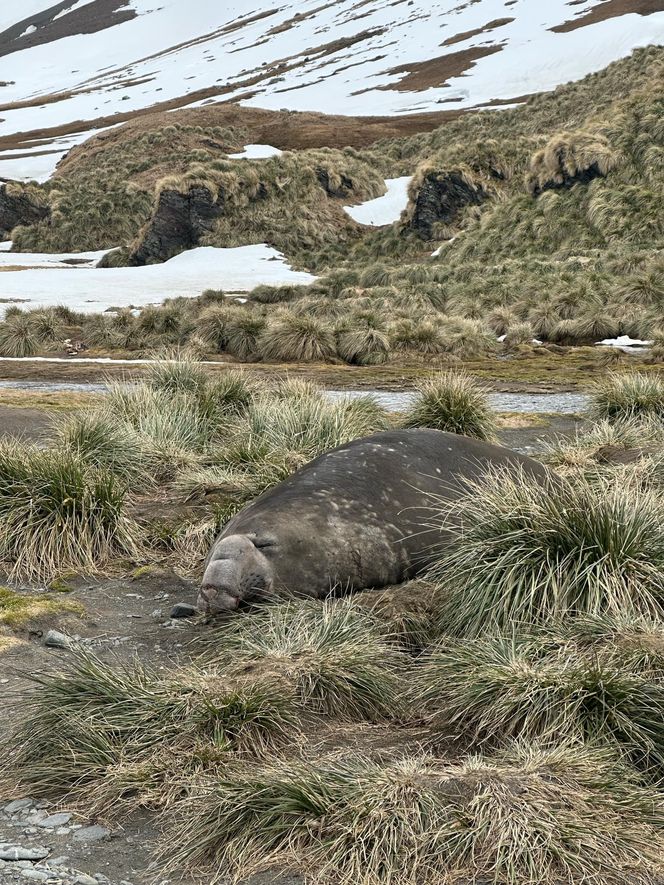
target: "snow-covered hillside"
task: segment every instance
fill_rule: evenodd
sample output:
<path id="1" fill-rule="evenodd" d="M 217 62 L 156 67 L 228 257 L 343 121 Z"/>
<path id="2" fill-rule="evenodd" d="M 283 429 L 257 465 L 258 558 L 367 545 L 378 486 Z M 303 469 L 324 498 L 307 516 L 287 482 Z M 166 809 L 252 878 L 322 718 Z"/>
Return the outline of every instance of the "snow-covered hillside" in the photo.
<path id="1" fill-rule="evenodd" d="M 635 47 L 664 41 L 664 0 L 343 0 L 186 0 L 24 0 L 0 3 L 0 177 L 47 179 L 62 154 L 94 132 L 119 123 L 150 108 L 168 109 L 221 100 L 237 100 L 260 108 L 309 110 L 348 115 L 396 115 L 455 109 L 511 100 L 586 75 L 629 53 Z"/>

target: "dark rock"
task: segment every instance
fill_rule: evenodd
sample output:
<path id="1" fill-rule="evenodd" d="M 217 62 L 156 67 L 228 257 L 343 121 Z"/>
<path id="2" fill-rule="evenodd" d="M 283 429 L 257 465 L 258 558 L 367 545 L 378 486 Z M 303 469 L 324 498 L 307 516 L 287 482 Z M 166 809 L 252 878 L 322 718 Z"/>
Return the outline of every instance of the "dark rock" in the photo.
<path id="1" fill-rule="evenodd" d="M 211 231 L 217 218 L 223 213 L 223 193 L 216 197 L 205 185 L 192 185 L 187 192 L 164 188 L 159 195 L 151 218 L 141 234 L 138 244 L 129 257 L 129 266 L 136 266 L 163 262 L 184 251 L 198 246 L 203 235 Z"/>
<path id="2" fill-rule="evenodd" d="M 185 603 L 177 603 L 172 609 L 170 613 L 170 618 L 186 618 L 193 617 L 197 614 L 197 610 L 195 606 Z"/>
<path id="3" fill-rule="evenodd" d="M 438 223 L 451 224 L 455 219 L 462 208 L 468 205 L 479 205 L 487 199 L 488 195 L 480 186 L 476 187 L 467 182 L 460 172 L 441 172 L 431 171 L 425 175 L 417 196 L 409 227 L 417 232 L 422 239 L 428 240 L 432 239 L 434 225 Z"/>
<path id="4" fill-rule="evenodd" d="M 557 175 L 543 182 L 539 183 L 535 181 L 531 182 L 531 191 L 533 196 L 537 196 L 548 190 L 560 190 L 569 189 L 577 184 L 587 185 L 593 180 L 604 176 L 596 162 L 585 169 L 580 170 L 573 175 L 561 170 Z"/>
<path id="5" fill-rule="evenodd" d="M 61 812 L 45 817 L 36 825 L 42 828 L 56 828 L 65 826 L 72 819 L 72 814 L 68 812 Z"/>
<path id="6" fill-rule="evenodd" d="M 14 814 L 20 811 L 25 811 L 33 806 L 34 802 L 31 798 L 22 798 L 11 801 L 2 810 L 7 814 Z"/>
<path id="7" fill-rule="evenodd" d="M 0 859 L 8 861 L 38 861 L 47 857 L 51 851 L 48 848 L 40 846 L 25 847 L 23 846 L 4 843 L 0 845 Z"/>
<path id="8" fill-rule="evenodd" d="M 1 185 L 0 190 L 0 234 L 10 234 L 13 229 L 19 225 L 29 226 L 37 223 L 50 216 L 50 207 L 40 204 L 28 189 L 24 189 L 17 185 Z"/>
<path id="9" fill-rule="evenodd" d="M 77 830 L 74 834 L 74 840 L 78 842 L 90 843 L 104 841 L 111 837 L 111 831 L 99 825 L 93 825 Z"/>
<path id="10" fill-rule="evenodd" d="M 316 168 L 316 176 L 321 186 L 330 197 L 341 198 L 345 198 L 352 194 L 354 190 L 353 181 L 347 176 L 341 173 L 340 182 L 337 187 L 332 186 L 330 178 L 329 171 L 323 167 Z"/>
<path id="11" fill-rule="evenodd" d="M 51 648 L 56 648 L 67 649 L 71 647 L 72 641 L 70 637 L 56 630 L 49 630 L 44 640 L 44 646 Z"/>

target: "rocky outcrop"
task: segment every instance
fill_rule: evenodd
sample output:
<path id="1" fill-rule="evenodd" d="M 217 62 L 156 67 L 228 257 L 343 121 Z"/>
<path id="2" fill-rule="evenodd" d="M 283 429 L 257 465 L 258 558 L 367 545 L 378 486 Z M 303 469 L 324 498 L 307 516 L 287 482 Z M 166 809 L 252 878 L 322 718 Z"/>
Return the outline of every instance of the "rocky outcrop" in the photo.
<path id="1" fill-rule="evenodd" d="M 473 186 L 459 171 L 441 172 L 433 170 L 425 174 L 416 197 L 408 226 L 417 232 L 424 241 L 432 239 L 434 225 L 441 223 L 449 225 L 453 223 L 462 208 L 469 205 L 479 205 L 487 199 L 488 195 L 480 186 Z"/>
<path id="2" fill-rule="evenodd" d="M 217 218 L 223 213 L 223 192 L 216 196 L 206 185 L 191 185 L 185 193 L 175 189 L 165 188 L 160 191 L 152 217 L 139 236 L 138 242 L 130 255 L 129 263 L 132 267 L 163 262 L 185 250 L 198 246 L 203 235 L 211 231 Z"/>
<path id="3" fill-rule="evenodd" d="M 529 179 L 529 188 L 532 195 L 537 196 L 548 190 L 561 190 L 568 189 L 577 184 L 587 185 L 593 180 L 600 177 L 604 177 L 604 174 L 597 163 L 593 163 L 585 169 L 581 169 L 572 174 L 566 171 L 562 171 L 542 181 L 538 181 L 534 178 Z"/>
<path id="4" fill-rule="evenodd" d="M 329 170 L 323 167 L 316 168 L 316 176 L 320 185 L 330 197 L 342 199 L 347 197 L 354 191 L 353 180 L 343 173 L 337 176 L 331 176 Z"/>
<path id="5" fill-rule="evenodd" d="M 10 234 L 13 229 L 19 225 L 29 226 L 45 219 L 50 215 L 50 208 L 28 189 L 12 184 L 2 184 L 0 188 L 0 236 Z"/>

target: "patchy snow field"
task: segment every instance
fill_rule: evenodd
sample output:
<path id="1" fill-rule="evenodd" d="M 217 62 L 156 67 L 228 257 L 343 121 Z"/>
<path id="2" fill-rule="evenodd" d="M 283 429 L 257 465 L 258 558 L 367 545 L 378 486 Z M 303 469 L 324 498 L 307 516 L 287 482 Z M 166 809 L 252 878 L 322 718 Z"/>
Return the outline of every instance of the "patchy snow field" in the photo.
<path id="1" fill-rule="evenodd" d="M 385 180 L 387 191 L 385 195 L 357 205 L 344 207 L 344 211 L 359 224 L 370 226 L 380 226 L 389 225 L 398 220 L 408 204 L 408 191 L 412 176 L 406 176 L 399 178 Z"/>
<path id="2" fill-rule="evenodd" d="M 25 308 L 47 307 L 63 304 L 74 310 L 87 313 L 104 311 L 112 307 L 138 307 L 161 302 L 170 297 L 196 297 L 209 288 L 232 292 L 246 292 L 261 284 L 308 284 L 317 279 L 311 274 L 293 271 L 279 252 L 264 244 L 227 249 L 202 247 L 185 252 L 162 264 L 136 268 L 118 268 L 100 269 L 87 259 L 94 255 L 96 260 L 105 253 L 84 253 L 80 255 L 32 255 L 2 252 L 0 258 L 0 316 L 13 300 Z M 63 259 L 80 258 L 89 263 L 73 268 L 63 263 Z M 2 272 L 3 266 L 20 268 Z"/>
<path id="3" fill-rule="evenodd" d="M 99 7 L 79 0 L 55 15 L 53 0 L 5 1 L 0 9 L 0 136 L 14 136 L 4 156 L 0 151 L 0 176 L 45 179 L 72 144 L 162 102 L 188 107 L 216 100 L 238 100 L 256 107 L 379 116 L 471 107 L 495 100 L 507 101 L 582 77 L 631 52 L 636 47 L 664 41 L 664 10 L 640 14 L 605 0 L 472 0 L 374 0 L 370 2 L 305 0 L 279 4 L 269 0 L 159 0 L 128 0 L 118 11 L 101 21 Z M 92 33 L 77 33 L 76 17 L 86 13 L 99 29 Z"/>

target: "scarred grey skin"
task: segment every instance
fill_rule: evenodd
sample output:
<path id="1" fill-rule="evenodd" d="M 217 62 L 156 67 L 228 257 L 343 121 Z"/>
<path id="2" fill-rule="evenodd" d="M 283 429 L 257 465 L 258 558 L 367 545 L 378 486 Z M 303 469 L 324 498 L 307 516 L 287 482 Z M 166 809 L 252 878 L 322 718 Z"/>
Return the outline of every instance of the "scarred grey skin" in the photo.
<path id="1" fill-rule="evenodd" d="M 452 502 L 465 491 L 464 480 L 480 477 L 490 466 L 514 466 L 545 484 L 553 476 L 541 463 L 482 441 L 428 429 L 386 431 L 343 445 L 318 457 L 280 484 L 267 491 L 232 518 L 215 541 L 207 559 L 198 602 L 199 610 L 213 614 L 235 610 L 241 601 L 264 597 L 277 590 L 321 599 L 334 592 L 349 592 L 402 583 L 427 568 L 445 540 L 445 532 L 426 526 L 434 498 Z"/>

